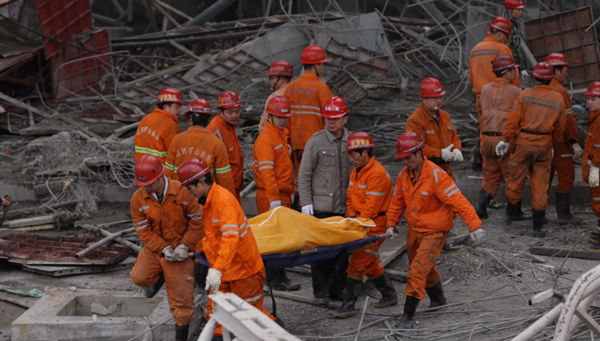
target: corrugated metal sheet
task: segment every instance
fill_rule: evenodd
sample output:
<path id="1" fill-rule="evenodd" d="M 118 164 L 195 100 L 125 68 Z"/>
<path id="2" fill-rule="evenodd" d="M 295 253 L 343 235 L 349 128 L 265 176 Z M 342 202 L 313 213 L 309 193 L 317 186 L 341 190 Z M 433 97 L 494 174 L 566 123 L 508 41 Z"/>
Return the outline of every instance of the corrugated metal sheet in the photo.
<path id="1" fill-rule="evenodd" d="M 78 34 L 88 31 L 92 26 L 92 14 L 89 0 L 36 0 L 42 31 L 46 36 L 52 37 L 64 42 L 70 42 L 74 40 Z M 60 51 L 63 44 L 52 39 L 44 38 L 44 47 L 47 59 L 49 59 Z"/>

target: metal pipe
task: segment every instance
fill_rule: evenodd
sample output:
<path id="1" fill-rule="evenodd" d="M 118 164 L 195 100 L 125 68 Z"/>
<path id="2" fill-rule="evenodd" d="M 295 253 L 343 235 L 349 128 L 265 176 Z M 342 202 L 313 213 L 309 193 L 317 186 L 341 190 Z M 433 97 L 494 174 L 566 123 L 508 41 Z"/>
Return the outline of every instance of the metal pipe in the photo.
<path id="1" fill-rule="evenodd" d="M 106 237 L 91 245 L 85 249 L 77 253 L 74 257 L 78 259 L 84 256 L 98 248 L 103 245 L 110 242 L 119 237 L 120 237 L 125 234 L 135 231 L 135 227 L 131 227 L 131 228 L 112 234 Z"/>
<path id="2" fill-rule="evenodd" d="M 233 4 L 236 0 L 219 0 L 216 2 L 197 16 L 191 20 L 181 25 L 181 28 L 193 26 L 203 26 L 207 22 L 215 17 L 226 9 Z"/>
<path id="3" fill-rule="evenodd" d="M 109 232 L 95 225 L 83 224 L 81 227 L 87 230 L 92 232 L 99 233 L 105 236 L 109 236 L 113 235 Z M 114 241 L 129 247 L 135 251 L 136 253 L 140 253 L 141 247 L 123 238 L 119 237 L 119 238 L 114 239 Z"/>

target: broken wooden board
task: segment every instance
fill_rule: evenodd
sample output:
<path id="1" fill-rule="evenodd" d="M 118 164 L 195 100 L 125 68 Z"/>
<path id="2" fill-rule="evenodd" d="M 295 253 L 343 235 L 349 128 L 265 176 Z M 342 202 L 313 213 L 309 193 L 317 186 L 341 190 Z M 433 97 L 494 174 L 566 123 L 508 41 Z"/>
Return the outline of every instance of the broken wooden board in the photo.
<path id="1" fill-rule="evenodd" d="M 58 277 L 71 275 L 95 273 L 108 272 L 116 271 L 131 268 L 136 259 L 135 257 L 129 257 L 116 264 L 110 265 L 99 265 L 101 266 L 91 265 L 65 266 L 37 265 L 21 264 L 24 271 L 41 274 L 54 277 Z"/>
<path id="2" fill-rule="evenodd" d="M 47 224 L 55 224 L 55 219 L 54 215 L 45 215 L 36 217 L 19 219 L 7 221 L 4 222 L 3 227 L 6 228 L 16 228 L 34 226 L 42 225 Z"/>
<path id="3" fill-rule="evenodd" d="M 580 250 L 575 250 L 555 248 L 537 247 L 530 247 L 529 250 L 530 254 L 557 257 L 565 257 L 582 259 L 595 260 L 600 260 L 600 253 Z"/>

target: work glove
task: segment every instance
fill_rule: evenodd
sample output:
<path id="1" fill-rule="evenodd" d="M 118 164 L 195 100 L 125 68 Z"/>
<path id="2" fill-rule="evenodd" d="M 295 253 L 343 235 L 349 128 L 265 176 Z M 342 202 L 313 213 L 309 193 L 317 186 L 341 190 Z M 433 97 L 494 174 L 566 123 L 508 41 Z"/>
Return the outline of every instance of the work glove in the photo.
<path id="1" fill-rule="evenodd" d="M 272 201 L 271 200 L 269 209 L 271 209 L 281 206 L 281 201 L 279 200 L 274 200 L 276 201 Z"/>
<path id="2" fill-rule="evenodd" d="M 306 205 L 302 207 L 302 213 L 308 215 L 314 215 L 313 206 L 311 203 L 310 205 Z"/>
<path id="3" fill-rule="evenodd" d="M 295 199 L 295 195 L 293 194 L 291 194 L 290 197 L 290 203 L 293 204 Z"/>
<path id="4" fill-rule="evenodd" d="M 502 156 L 507 152 L 509 145 L 509 144 L 503 141 L 500 141 L 495 148 L 496 155 L 501 156 Z"/>
<path id="5" fill-rule="evenodd" d="M 592 166 L 590 169 L 590 171 L 588 181 L 590 187 L 596 187 L 600 185 L 599 167 Z"/>
<path id="6" fill-rule="evenodd" d="M 452 152 L 453 156 L 453 160 L 451 161 L 458 162 L 463 161 L 464 159 L 462 152 L 458 149 L 453 149 Z"/>
<path id="7" fill-rule="evenodd" d="M 189 258 L 189 250 L 184 244 L 180 244 L 175 248 L 174 253 L 175 261 L 183 261 Z"/>
<path id="8" fill-rule="evenodd" d="M 388 227 L 385 235 L 387 239 L 393 239 L 397 238 L 398 234 L 398 231 L 393 227 Z"/>
<path id="9" fill-rule="evenodd" d="M 529 72 L 528 74 L 527 70 L 523 70 L 520 72 L 520 76 L 519 78 L 523 80 L 527 80 L 529 77 Z"/>
<path id="10" fill-rule="evenodd" d="M 573 158 L 576 159 L 581 157 L 583 153 L 583 151 L 581 147 L 578 143 L 574 143 L 572 146 L 573 152 Z"/>
<path id="11" fill-rule="evenodd" d="M 451 144 L 445 148 L 441 149 L 441 159 L 445 162 L 450 162 L 453 160 L 454 156 L 451 150 L 454 146 L 455 145 Z"/>
<path id="12" fill-rule="evenodd" d="M 470 236 L 473 241 L 475 244 L 479 244 L 482 243 L 485 236 L 485 231 L 481 228 L 479 228 L 474 231 L 470 233 Z"/>
<path id="13" fill-rule="evenodd" d="M 222 274 L 220 271 L 213 268 L 210 268 L 206 277 L 206 281 L 205 290 L 217 291 L 219 288 L 221 281 Z"/>
<path id="14" fill-rule="evenodd" d="M 176 260 L 174 251 L 172 247 L 170 246 L 166 246 L 162 251 L 162 253 L 167 261 L 171 262 L 175 262 Z"/>

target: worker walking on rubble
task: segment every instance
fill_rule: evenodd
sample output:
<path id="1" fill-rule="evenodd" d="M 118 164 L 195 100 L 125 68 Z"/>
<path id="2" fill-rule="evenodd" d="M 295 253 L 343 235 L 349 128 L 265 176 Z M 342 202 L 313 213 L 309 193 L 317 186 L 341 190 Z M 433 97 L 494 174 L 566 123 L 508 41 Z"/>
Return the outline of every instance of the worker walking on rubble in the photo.
<path id="1" fill-rule="evenodd" d="M 294 172 L 291 157 L 291 151 L 288 144 L 289 138 L 289 132 L 286 127 L 291 114 L 289 102 L 283 97 L 277 96 L 270 99 L 266 107 L 268 118 L 265 129 L 258 136 L 253 147 L 253 160 L 252 167 L 255 174 L 255 179 L 257 187 L 256 202 L 258 213 L 261 214 L 279 206 L 290 207 L 294 199 Z M 294 291 L 300 289 L 300 283 L 291 281 L 287 276 L 284 268 L 267 268 L 268 283 L 276 290 Z"/>
<path id="2" fill-rule="evenodd" d="M 532 88 L 526 89 L 521 93 L 510 112 L 502 139 L 495 148 L 497 156 L 503 156 L 509 149 L 509 143 L 516 135 L 515 147 L 509 155 L 509 165 L 512 169 L 510 179 L 506 187 L 507 205 L 507 223 L 510 224 L 515 211 L 521 202 L 527 174 L 529 174 L 532 196 L 531 206 L 533 213 L 533 236 L 540 238 L 546 235 L 542 230 L 547 203 L 552 155 L 552 145 L 561 139 L 564 133 L 564 120 L 560 120 L 565 113 L 565 105 L 561 95 L 552 90 L 548 85 L 553 78 L 553 67 L 544 61 L 536 65 L 532 74 L 536 85 Z"/>
<path id="3" fill-rule="evenodd" d="M 300 168 L 298 183 L 300 199 L 302 205 L 302 213 L 314 216 L 321 219 L 333 216 L 344 216 L 346 212 L 347 191 L 352 165 L 349 159 L 343 155 L 343 151 L 346 147 L 349 133 L 344 129 L 348 119 L 348 109 L 344 100 L 339 95 L 328 99 L 325 103 L 322 115 L 325 121 L 325 129 L 316 133 L 307 141 Z M 311 265 L 313 291 L 315 298 L 324 299 L 343 300 L 343 293 L 346 281 L 347 258 L 345 252 L 341 252 L 338 256 L 327 260 L 317 261 Z"/>
<path id="4" fill-rule="evenodd" d="M 203 207 L 204 215 L 204 236 L 202 240 L 201 248 L 196 248 L 197 252 L 203 251 L 210 265 L 206 281 L 206 289 L 214 292 L 219 291 L 225 293 L 232 292 L 274 320 L 276 319 L 263 308 L 264 296 L 263 289 L 265 278 L 264 265 L 249 223 L 238 201 L 230 192 L 213 181 L 210 167 L 198 158 L 190 158 L 180 165 L 177 172 L 182 187 L 186 187 L 187 191 L 183 190 L 179 192 L 191 193 Z M 216 329 L 213 340 L 222 340 L 222 329 L 219 324 Z M 207 302 L 207 320 L 213 312 L 212 300 Z"/>
<path id="5" fill-rule="evenodd" d="M 158 158 L 152 155 L 143 155 L 135 165 L 135 182 L 140 187 L 133 195 L 131 202 L 131 216 L 137 234 L 143 246 L 131 271 L 130 275 L 134 283 L 145 288 L 145 297 L 152 298 L 165 282 L 170 310 L 176 321 L 176 341 L 184 341 L 188 339 L 189 324 L 194 312 L 194 261 L 189 256 L 189 252 L 194 249 L 205 232 L 202 217 L 202 208 L 196 199 L 186 191 L 180 191 L 180 182 L 169 179 L 164 175 L 165 168 Z"/>
<path id="6" fill-rule="evenodd" d="M 405 292 L 406 298 L 403 314 L 399 322 L 399 327 L 403 329 L 413 328 L 412 321 L 419 303 L 427 294 L 431 302 L 429 308 L 442 306 L 446 304 L 440 276 L 435 266 L 435 259 L 439 257 L 443 245 L 449 231 L 454 225 L 454 212 L 457 212 L 469 228 L 471 237 L 477 243 L 481 243 L 485 236 L 481 221 L 470 203 L 461 193 L 453 179 L 441 168 L 429 160 L 424 154 L 425 143 L 417 132 L 407 131 L 397 139 L 395 158 L 400 158 L 405 167 L 400 172 L 397 177 L 394 194 L 387 212 L 387 235 L 397 235 L 396 227 L 404 213 L 408 225 L 407 234 L 407 251 L 410 268 Z"/>
<path id="7" fill-rule="evenodd" d="M 269 87 L 273 92 L 267 97 L 264 110 L 261 117 L 258 127 L 259 134 L 266 129 L 268 120 L 267 105 L 272 98 L 279 96 L 284 96 L 287 87 L 293 77 L 293 66 L 288 62 L 284 60 L 273 61 L 270 67 L 269 71 L 266 75 L 269 80 Z"/>
<path id="8" fill-rule="evenodd" d="M 578 224 L 583 220 L 572 215 L 570 210 L 571 202 L 571 190 L 573 187 L 575 176 L 575 164 L 574 159 L 582 156 L 583 152 L 579 143 L 578 128 L 573 113 L 572 105 L 568 92 L 562 84 L 566 82 L 568 78 L 568 70 L 571 66 L 568 63 L 565 55 L 561 53 L 551 53 L 546 57 L 545 61 L 553 67 L 553 78 L 549 83 L 550 88 L 561 95 L 565 105 L 565 116 L 561 117 L 564 122 L 565 129 L 561 139 L 553 144 L 553 148 L 554 154 L 552 159 L 549 184 L 551 184 L 556 171 L 558 183 L 555 194 L 555 203 L 557 215 L 557 222 L 567 224 Z"/>
<path id="9" fill-rule="evenodd" d="M 522 17 L 525 6 L 522 0 L 505 0 L 504 5 L 507 14 L 506 16 L 511 22 L 512 26 L 510 32 L 511 36 L 506 45 L 511 49 L 512 56 L 516 64 L 520 65 L 519 70 L 524 70 L 520 74 L 522 79 L 528 77 L 526 72 L 522 66 L 525 61 L 522 57 L 522 51 L 521 42 L 523 39 L 522 31 L 519 24 Z"/>
<path id="10" fill-rule="evenodd" d="M 600 158 L 600 81 L 596 81 L 590 84 L 585 94 L 587 97 L 587 106 L 590 112 L 590 116 L 587 128 L 587 134 L 582 161 L 582 166 L 583 180 L 589 184 L 591 195 L 591 202 L 593 213 L 598 219 L 597 227 L 593 228 L 588 239 L 590 244 L 586 251 L 600 252 Z"/>
<path id="11" fill-rule="evenodd" d="M 355 132 L 348 137 L 347 146 L 345 150 L 354 167 L 350 176 L 349 186 L 347 192 L 347 209 L 346 216 L 370 219 L 377 225 L 373 228 L 368 228 L 367 236 L 374 236 L 386 233 L 386 215 L 393 192 L 393 186 L 389 175 L 386 170 L 375 158 L 373 152 L 375 145 L 373 138 L 366 132 Z M 331 310 L 330 314 L 339 318 L 344 318 L 354 315 L 354 306 L 360 292 L 363 276 L 367 277 L 382 294 L 382 298 L 376 303 L 372 303 L 371 307 L 382 308 L 397 304 L 398 298 L 392 281 L 384 274 L 384 270 L 380 263 L 380 259 L 378 251 L 384 239 L 379 239 L 363 248 L 353 251 L 350 256 L 349 265 L 347 269 L 347 280 L 342 305 L 336 310 Z"/>
<path id="12" fill-rule="evenodd" d="M 167 152 L 173 138 L 180 132 L 178 116 L 181 111 L 181 106 L 185 105 L 180 90 L 173 88 L 165 88 L 159 92 L 156 102 L 157 106 L 152 113 L 145 116 L 139 123 L 135 137 L 135 161 L 138 162 L 143 155 L 152 155 L 156 157 L 164 164 L 167 156 Z"/>
<path id="13" fill-rule="evenodd" d="M 235 92 L 226 90 L 219 94 L 217 101 L 218 115 L 214 117 L 208 125 L 208 129 L 224 143 L 227 150 L 229 162 L 231 168 L 231 172 L 234 184 L 234 196 L 240 201 L 240 192 L 243 185 L 244 157 L 240 142 L 237 134 L 236 127 L 239 123 L 239 119 L 241 112 L 242 103 Z"/>

